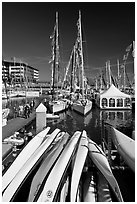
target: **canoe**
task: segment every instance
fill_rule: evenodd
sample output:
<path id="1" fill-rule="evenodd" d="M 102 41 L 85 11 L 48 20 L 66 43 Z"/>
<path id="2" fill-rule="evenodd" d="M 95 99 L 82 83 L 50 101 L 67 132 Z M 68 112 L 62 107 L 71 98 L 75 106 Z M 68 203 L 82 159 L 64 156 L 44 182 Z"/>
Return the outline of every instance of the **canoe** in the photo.
<path id="1" fill-rule="evenodd" d="M 67 144 L 60 156 L 50 173 L 47 179 L 44 187 L 43 190 L 38 199 L 37 202 L 50 202 L 54 201 L 55 194 L 56 194 L 58 189 L 59 189 L 61 182 L 66 171 L 72 158 L 73 153 L 75 152 L 76 146 L 79 140 L 81 133 L 80 131 L 76 131 Z"/>
<path id="2" fill-rule="evenodd" d="M 111 126 L 107 126 L 110 128 L 113 142 L 115 146 L 119 153 L 130 168 L 135 172 L 135 140 L 134 140 L 131 138 L 127 136 L 113 127 Z"/>
<path id="3" fill-rule="evenodd" d="M 5 189 L 13 179 L 26 162 L 36 150 L 40 145 L 49 131 L 50 129 L 50 127 L 48 127 L 39 133 L 28 143 L 17 157 L 9 168 L 3 176 L 2 179 L 2 193 Z"/>
<path id="4" fill-rule="evenodd" d="M 75 202 L 76 200 L 77 195 L 77 191 L 78 187 L 82 172 L 84 166 L 88 151 L 88 143 L 87 134 L 85 130 L 82 133 L 82 135 L 80 139 L 80 141 L 77 152 L 76 153 L 75 161 L 74 162 L 74 166 L 72 172 L 71 184 L 70 197 L 70 202 Z"/>
<path id="5" fill-rule="evenodd" d="M 89 140 L 89 155 L 91 159 L 100 172 L 102 173 L 110 185 L 110 186 L 114 192 L 119 202 L 123 202 L 123 200 L 121 192 L 117 182 L 112 172 L 106 156 L 102 150 L 95 142 L 90 139 Z"/>
<path id="6" fill-rule="evenodd" d="M 8 202 L 12 200 L 10 199 L 13 199 L 13 197 L 19 189 L 20 185 L 27 179 L 27 177 L 33 168 L 35 168 L 35 165 L 39 163 L 38 162 L 42 156 L 48 149 L 55 138 L 60 131 L 59 129 L 55 129 L 51 134 L 50 136 L 46 138 L 46 139 L 36 150 L 26 162 L 20 170 L 16 175 L 4 192 L 3 195 L 3 200 L 4 202 Z"/>
<path id="7" fill-rule="evenodd" d="M 48 173 L 50 169 L 51 169 L 55 162 L 58 158 L 66 143 L 69 137 L 69 134 L 65 133 L 66 132 L 61 132 L 62 137 L 60 136 L 56 142 L 58 144 L 54 145 L 54 146 L 48 155 L 44 160 L 41 165 L 34 177 L 31 184 L 30 191 L 29 195 L 28 202 L 33 202 L 37 195 L 39 189 L 44 179 Z M 60 141 L 59 139 L 60 137 Z"/>

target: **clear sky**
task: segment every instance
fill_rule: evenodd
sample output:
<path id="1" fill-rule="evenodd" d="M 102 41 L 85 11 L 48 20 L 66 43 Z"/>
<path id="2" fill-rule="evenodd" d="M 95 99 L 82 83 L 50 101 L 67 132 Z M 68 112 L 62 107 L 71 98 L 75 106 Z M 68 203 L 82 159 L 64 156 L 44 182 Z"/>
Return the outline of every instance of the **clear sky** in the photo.
<path id="1" fill-rule="evenodd" d="M 58 11 L 59 15 L 59 29 L 60 47 L 61 67 L 62 71 L 68 63 L 71 51 L 77 36 L 77 28 L 76 24 L 78 19 L 78 11 L 81 10 L 82 16 L 82 23 L 84 54 L 84 59 L 86 70 L 86 74 L 91 78 L 99 73 L 100 67 L 104 67 L 107 60 L 110 60 L 111 64 L 116 64 L 117 59 L 119 59 L 121 63 L 127 47 L 135 40 L 135 2 L 66 2 L 2 2 L 2 52 L 3 58 L 9 60 L 14 56 L 19 62 L 20 60 L 38 69 L 40 74 L 40 80 L 50 81 L 51 77 L 51 65 L 48 63 L 51 58 L 51 41 L 49 37 L 52 33 L 55 22 L 55 12 Z M 133 65 L 129 64 L 127 68 L 129 73 L 133 72 Z M 112 72 L 116 72 L 116 67 L 112 67 Z M 133 59 L 130 55 L 128 61 L 133 61 Z"/>

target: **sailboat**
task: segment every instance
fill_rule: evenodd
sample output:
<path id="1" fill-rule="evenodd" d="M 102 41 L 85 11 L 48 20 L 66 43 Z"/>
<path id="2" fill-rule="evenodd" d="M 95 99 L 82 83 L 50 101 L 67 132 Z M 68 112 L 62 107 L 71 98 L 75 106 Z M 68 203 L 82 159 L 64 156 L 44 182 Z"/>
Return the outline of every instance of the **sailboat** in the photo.
<path id="1" fill-rule="evenodd" d="M 50 112 L 55 113 L 57 113 L 66 110 L 67 106 L 67 101 L 63 100 L 64 99 L 59 99 L 58 93 L 58 89 L 56 92 L 55 89 L 55 83 L 57 80 L 57 87 L 58 85 L 58 81 L 59 75 L 58 77 L 59 65 L 59 40 L 58 23 L 58 12 L 56 12 L 56 23 L 54 27 L 54 31 L 52 36 L 49 37 L 52 39 L 52 58 L 50 62 L 52 67 L 52 76 L 51 87 L 52 99 L 53 100 L 49 101 L 49 106 Z"/>
<path id="2" fill-rule="evenodd" d="M 84 72 L 84 66 L 83 53 L 82 40 L 82 36 L 81 19 L 81 13 L 79 10 L 79 17 L 77 25 L 78 27 L 78 35 L 76 41 L 76 50 L 78 61 L 77 59 L 78 67 L 78 68 L 81 72 L 81 87 L 80 87 L 82 91 L 81 95 L 79 96 L 78 97 L 73 103 L 72 108 L 75 112 L 76 111 L 81 114 L 84 115 L 89 114 L 87 113 L 91 110 L 92 106 L 92 101 L 88 100 L 86 97 L 86 80 L 85 80 L 86 78 Z"/>

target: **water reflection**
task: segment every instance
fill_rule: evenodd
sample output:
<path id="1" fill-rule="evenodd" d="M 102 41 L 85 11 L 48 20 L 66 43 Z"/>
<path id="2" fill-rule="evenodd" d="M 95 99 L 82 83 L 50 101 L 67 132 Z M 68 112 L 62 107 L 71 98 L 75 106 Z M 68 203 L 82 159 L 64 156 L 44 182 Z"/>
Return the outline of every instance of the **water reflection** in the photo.
<path id="1" fill-rule="evenodd" d="M 106 122 L 110 124 L 114 127 L 120 130 L 126 128 L 126 129 L 130 128 L 134 129 L 134 120 L 133 116 L 132 111 L 128 110 L 129 111 L 122 111 L 118 110 L 116 111 L 100 111 L 100 120 Z"/>

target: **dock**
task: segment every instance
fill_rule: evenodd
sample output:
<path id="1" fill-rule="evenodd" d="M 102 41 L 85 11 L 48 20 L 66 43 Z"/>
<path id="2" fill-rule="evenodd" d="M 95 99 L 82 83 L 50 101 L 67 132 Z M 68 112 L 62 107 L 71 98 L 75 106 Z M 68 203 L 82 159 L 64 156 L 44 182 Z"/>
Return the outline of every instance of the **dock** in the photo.
<path id="1" fill-rule="evenodd" d="M 7 137 L 11 136 L 12 135 L 16 132 L 18 131 L 33 120 L 34 118 L 35 120 L 36 115 L 35 111 L 34 113 L 30 114 L 30 117 L 26 119 L 24 118 L 19 117 L 12 119 L 8 121 L 6 126 L 2 127 L 2 141 Z"/>

